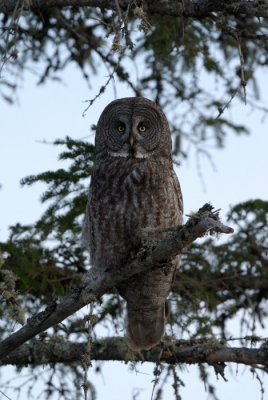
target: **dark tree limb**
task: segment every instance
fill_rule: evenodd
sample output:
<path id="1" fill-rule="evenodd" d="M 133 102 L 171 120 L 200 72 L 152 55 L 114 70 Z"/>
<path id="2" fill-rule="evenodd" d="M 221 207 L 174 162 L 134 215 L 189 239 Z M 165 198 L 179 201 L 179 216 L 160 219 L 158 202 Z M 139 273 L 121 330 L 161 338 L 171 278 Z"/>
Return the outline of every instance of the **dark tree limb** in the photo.
<path id="1" fill-rule="evenodd" d="M 97 340 L 92 342 L 90 355 L 91 360 L 136 361 L 158 362 L 161 361 L 169 364 L 186 363 L 190 364 L 197 363 L 208 363 L 214 366 L 221 366 L 227 362 L 241 363 L 245 365 L 262 365 L 268 367 L 268 348 L 262 347 L 255 349 L 250 349 L 245 347 L 239 348 L 231 348 L 213 340 L 201 342 L 202 340 L 191 343 L 181 340 L 169 340 L 165 341 L 149 351 L 133 352 L 129 349 L 124 339 L 119 337 Z M 80 362 L 83 355 L 87 348 L 88 342 L 79 343 L 63 342 L 54 342 L 51 339 L 50 342 L 35 341 L 27 345 L 23 345 L 17 350 L 2 359 L 2 365 L 36 365 L 60 363 L 67 363 Z"/>
<path id="2" fill-rule="evenodd" d="M 218 12 L 225 12 L 235 15 L 244 14 L 245 16 L 268 17 L 268 6 L 266 2 L 260 2 L 243 0 L 237 1 L 214 0 L 214 1 L 201 0 L 192 2 L 188 1 L 180 2 L 172 0 L 166 1 L 160 1 L 142 0 L 142 6 L 144 11 L 152 14 L 154 13 L 164 15 L 168 15 L 176 17 L 181 16 L 198 18 L 207 17 L 209 13 Z M 55 7 L 61 8 L 71 6 L 86 6 L 110 9 L 117 11 L 116 2 L 107 0 L 32 0 L 28 2 L 31 10 L 39 10 L 39 11 Z M 16 6 L 17 0 L 4 0 L 0 2 L 0 12 L 4 13 L 13 12 Z M 127 10 L 129 4 L 129 0 L 119 0 L 118 3 L 122 10 Z M 24 9 L 27 5 L 25 1 Z"/>
<path id="3" fill-rule="evenodd" d="M 7 355 L 12 351 L 20 346 L 40 333 L 57 324 L 83 307 L 102 295 L 109 289 L 134 275 L 156 267 L 161 268 L 161 264 L 165 264 L 178 254 L 186 247 L 198 238 L 202 237 L 209 232 L 232 233 L 233 229 L 220 223 L 218 212 L 212 212 L 213 208 L 210 204 L 205 204 L 199 211 L 191 216 L 185 225 L 169 229 L 164 239 L 145 248 L 141 248 L 134 260 L 126 264 L 123 269 L 116 269 L 112 268 L 108 270 L 103 274 L 91 269 L 88 273 L 83 284 L 76 288 L 71 296 L 64 301 L 58 304 L 56 299 L 48 305 L 45 310 L 28 319 L 26 325 L 16 332 L 0 343 L 0 359 Z"/>
<path id="4" fill-rule="evenodd" d="M 227 290 L 237 290 L 238 288 L 246 290 L 268 290 L 268 279 L 264 277 L 251 274 L 245 275 L 239 275 L 233 272 L 234 273 L 219 273 L 214 275 L 212 280 L 210 276 L 205 276 L 201 278 L 196 277 L 196 284 L 198 284 L 213 292 L 221 292 Z M 172 292 L 177 293 L 180 288 L 180 282 L 179 275 L 177 275 L 175 282 L 172 288 Z"/>

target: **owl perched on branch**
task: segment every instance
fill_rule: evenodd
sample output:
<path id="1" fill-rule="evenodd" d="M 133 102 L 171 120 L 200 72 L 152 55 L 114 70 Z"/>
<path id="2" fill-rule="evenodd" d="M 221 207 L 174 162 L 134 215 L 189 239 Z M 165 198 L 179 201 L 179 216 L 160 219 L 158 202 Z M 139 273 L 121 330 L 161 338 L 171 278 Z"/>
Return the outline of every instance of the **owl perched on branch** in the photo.
<path id="1" fill-rule="evenodd" d="M 95 144 L 96 148 L 96 160 L 91 179 L 86 216 L 83 234 L 83 242 L 89 248 L 93 270 L 100 274 L 111 268 L 123 268 L 125 263 L 139 250 L 141 239 L 141 228 L 150 227 L 161 227 L 166 228 L 182 224 L 183 207 L 181 189 L 172 165 L 171 135 L 167 120 L 161 109 L 153 102 L 143 97 L 119 99 L 110 103 L 101 114 L 97 127 Z M 133 350 L 149 349 L 158 344 L 164 334 L 167 314 L 166 299 L 170 292 L 176 269 L 179 265 L 179 256 L 167 266 L 136 275 L 118 285 L 119 294 L 127 301 L 126 341 Z"/>

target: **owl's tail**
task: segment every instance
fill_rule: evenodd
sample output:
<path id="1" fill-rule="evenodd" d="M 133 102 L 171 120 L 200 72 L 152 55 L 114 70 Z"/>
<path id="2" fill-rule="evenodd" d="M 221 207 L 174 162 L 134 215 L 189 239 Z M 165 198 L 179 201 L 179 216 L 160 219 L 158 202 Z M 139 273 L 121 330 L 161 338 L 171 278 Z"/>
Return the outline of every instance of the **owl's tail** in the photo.
<path id="1" fill-rule="evenodd" d="M 127 319 L 126 336 L 126 340 L 130 348 L 136 351 L 143 349 L 148 350 L 158 344 L 162 338 L 165 332 L 165 328 L 167 309 L 167 305 L 166 307 L 164 302 L 156 308 L 144 309 L 145 308 L 134 309 L 127 304 Z"/>

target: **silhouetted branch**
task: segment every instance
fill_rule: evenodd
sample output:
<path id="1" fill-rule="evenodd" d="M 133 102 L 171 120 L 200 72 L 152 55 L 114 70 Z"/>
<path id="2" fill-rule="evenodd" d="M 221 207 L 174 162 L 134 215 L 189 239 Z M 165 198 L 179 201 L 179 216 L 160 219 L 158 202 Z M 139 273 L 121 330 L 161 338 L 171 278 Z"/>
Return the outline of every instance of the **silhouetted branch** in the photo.
<path id="1" fill-rule="evenodd" d="M 236 15 L 240 14 L 244 14 L 245 16 L 268 17 L 268 6 L 265 2 L 247 1 L 243 0 L 237 1 L 232 1 L 216 0 L 209 2 L 205 0 L 177 2 L 173 0 L 165 1 L 157 1 L 143 0 L 142 5 L 144 11 L 148 13 L 154 13 L 164 15 L 191 17 L 196 17 L 198 18 L 207 17 L 209 13 L 218 12 L 224 12 Z M 110 9 L 117 11 L 116 2 L 105 0 L 46 0 L 45 2 L 42 0 L 34 0 L 29 2 L 31 10 L 43 10 L 53 7 L 84 6 L 96 7 Z M 8 13 L 13 11 L 18 0 L 3 0 L 0 4 L 0 12 Z M 119 0 L 118 2 L 120 9 L 126 11 L 129 5 L 129 0 Z"/>

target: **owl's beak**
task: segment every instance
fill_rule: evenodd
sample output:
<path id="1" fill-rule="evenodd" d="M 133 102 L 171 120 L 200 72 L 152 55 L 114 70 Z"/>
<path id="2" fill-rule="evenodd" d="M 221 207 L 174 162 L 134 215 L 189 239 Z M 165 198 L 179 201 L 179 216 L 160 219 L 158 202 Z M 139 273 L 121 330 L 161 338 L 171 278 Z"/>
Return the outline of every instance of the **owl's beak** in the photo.
<path id="1" fill-rule="evenodd" d="M 134 144 L 134 139 L 131 135 L 130 140 L 130 146 L 132 147 Z"/>

